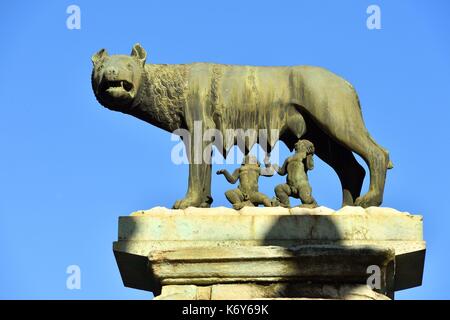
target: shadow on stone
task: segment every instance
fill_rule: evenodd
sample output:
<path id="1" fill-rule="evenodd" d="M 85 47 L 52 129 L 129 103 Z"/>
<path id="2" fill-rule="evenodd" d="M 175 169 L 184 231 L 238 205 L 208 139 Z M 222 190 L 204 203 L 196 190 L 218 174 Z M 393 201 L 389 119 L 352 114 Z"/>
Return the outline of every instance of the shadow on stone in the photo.
<path id="1" fill-rule="evenodd" d="M 126 229 L 127 235 L 123 236 L 123 230 L 119 229 L 119 241 L 113 242 L 113 250 L 116 261 L 123 283 L 125 287 L 148 291 L 152 292 L 155 297 L 161 293 L 161 287 L 159 283 L 157 283 L 156 278 L 149 266 L 148 254 L 147 249 L 136 241 L 126 241 L 129 239 L 133 239 L 139 227 L 135 220 L 128 220 Z M 124 225 L 120 222 L 125 219 L 119 216 L 119 226 Z"/>
<path id="2" fill-rule="evenodd" d="M 402 271 L 396 274 L 395 283 L 395 291 L 397 291 L 419 286 L 423 285 L 422 284 L 422 277 L 424 269 L 425 258 L 426 250 L 425 249 L 421 250 L 415 251 L 400 254 L 396 256 L 396 264 L 399 266 L 406 266 L 400 270 Z"/>
<path id="3" fill-rule="evenodd" d="M 264 238 L 263 245 L 282 247 L 291 258 L 278 262 L 285 264 L 287 271 L 278 286 L 275 296 L 287 298 L 342 299 L 382 299 L 387 296 L 393 299 L 393 290 L 395 262 L 395 253 L 392 249 L 368 245 L 350 244 L 344 240 L 350 235 L 342 233 L 336 222 L 337 216 L 329 215 L 316 215 L 296 215 L 280 216 L 276 222 Z M 374 291 L 367 285 L 369 276 L 369 266 L 378 266 L 380 271 L 380 281 Z"/>

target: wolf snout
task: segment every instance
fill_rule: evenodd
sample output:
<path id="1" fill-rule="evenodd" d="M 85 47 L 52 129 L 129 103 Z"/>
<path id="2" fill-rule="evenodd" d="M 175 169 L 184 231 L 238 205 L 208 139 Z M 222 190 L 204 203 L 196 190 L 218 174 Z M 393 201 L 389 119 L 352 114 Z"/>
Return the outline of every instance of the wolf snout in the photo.
<path id="1" fill-rule="evenodd" d="M 105 71 L 106 75 L 111 78 L 114 78 L 118 76 L 119 72 L 119 71 L 116 67 L 112 66 L 108 67 Z"/>

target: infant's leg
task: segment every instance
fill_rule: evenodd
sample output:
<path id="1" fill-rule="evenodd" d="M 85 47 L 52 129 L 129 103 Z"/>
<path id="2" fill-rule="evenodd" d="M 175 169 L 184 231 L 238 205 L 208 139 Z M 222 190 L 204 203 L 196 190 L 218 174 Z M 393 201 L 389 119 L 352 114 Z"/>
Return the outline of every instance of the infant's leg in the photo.
<path id="1" fill-rule="evenodd" d="M 303 185 L 300 185 L 298 188 L 299 192 L 299 196 L 302 202 L 302 206 L 306 207 L 313 208 L 318 206 L 316 201 L 315 200 L 312 195 L 312 190 L 308 183 Z"/>
<path id="2" fill-rule="evenodd" d="M 232 189 L 234 190 L 229 190 L 225 192 L 225 195 L 229 202 L 234 205 L 235 204 L 242 202 L 244 199 L 244 197 L 242 193 L 239 189 Z"/>
<path id="3" fill-rule="evenodd" d="M 271 201 L 267 196 L 262 193 L 258 192 L 255 192 L 251 194 L 249 198 L 250 202 L 251 202 L 256 206 L 260 205 L 258 204 L 262 204 L 266 207 L 271 207 L 272 205 Z"/>
<path id="4" fill-rule="evenodd" d="M 275 187 L 275 194 L 279 201 L 281 206 L 286 207 L 290 207 L 290 203 L 289 196 L 290 196 L 292 192 L 290 186 L 287 184 L 280 184 Z"/>

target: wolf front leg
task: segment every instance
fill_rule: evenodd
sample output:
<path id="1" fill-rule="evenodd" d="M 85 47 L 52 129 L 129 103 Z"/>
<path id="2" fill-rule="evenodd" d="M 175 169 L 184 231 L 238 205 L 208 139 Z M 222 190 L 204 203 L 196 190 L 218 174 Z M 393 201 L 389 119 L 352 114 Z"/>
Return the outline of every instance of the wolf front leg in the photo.
<path id="1" fill-rule="evenodd" d="M 189 175 L 188 190 L 184 198 L 176 201 L 173 207 L 175 209 L 183 209 L 189 207 L 210 207 L 212 202 L 212 198 L 210 194 L 211 184 L 211 177 L 210 173 L 211 169 L 211 164 L 190 164 Z"/>
<path id="2" fill-rule="evenodd" d="M 211 172 L 212 168 L 211 161 L 211 150 L 202 139 L 198 139 L 193 131 L 188 140 L 187 138 L 185 144 L 189 158 L 189 171 L 188 190 L 184 198 L 176 201 L 173 207 L 175 209 L 183 209 L 189 207 L 210 207 L 213 200 L 211 196 Z"/>

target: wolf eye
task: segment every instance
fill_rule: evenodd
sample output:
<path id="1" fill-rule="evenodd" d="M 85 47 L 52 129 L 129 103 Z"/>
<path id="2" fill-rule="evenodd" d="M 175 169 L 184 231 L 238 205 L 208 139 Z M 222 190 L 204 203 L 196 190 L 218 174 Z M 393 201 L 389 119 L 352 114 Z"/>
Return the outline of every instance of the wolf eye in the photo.
<path id="1" fill-rule="evenodd" d="M 131 63 L 127 63 L 127 67 L 130 71 L 132 68 L 132 64 Z"/>

